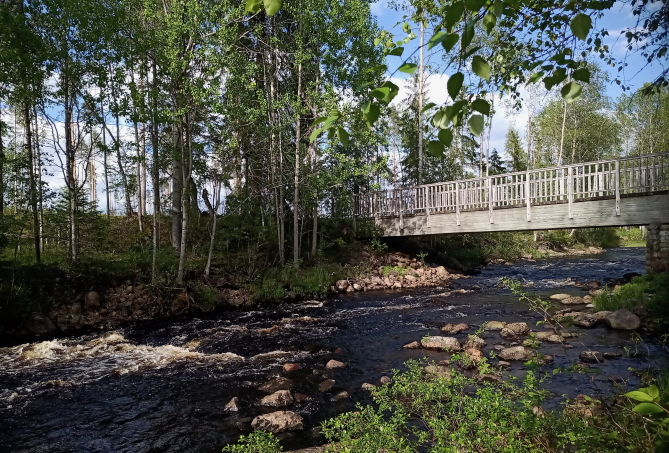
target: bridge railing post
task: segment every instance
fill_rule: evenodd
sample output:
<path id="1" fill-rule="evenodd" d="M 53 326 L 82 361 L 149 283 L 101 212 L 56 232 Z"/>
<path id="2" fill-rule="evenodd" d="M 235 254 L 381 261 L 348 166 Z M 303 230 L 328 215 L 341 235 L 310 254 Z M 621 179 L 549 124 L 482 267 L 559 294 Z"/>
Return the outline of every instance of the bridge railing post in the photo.
<path id="1" fill-rule="evenodd" d="M 567 194 L 568 200 L 569 218 L 573 220 L 573 200 L 574 196 L 573 185 L 573 171 L 572 166 L 568 167 Z"/>
<path id="2" fill-rule="evenodd" d="M 460 192 L 459 183 L 455 181 L 455 198 L 456 218 L 457 226 L 461 226 L 460 215 Z"/>
<path id="3" fill-rule="evenodd" d="M 531 172 L 527 171 L 525 177 L 526 178 L 525 183 L 525 191 L 526 211 L 527 221 L 531 223 L 531 216 L 530 185 L 530 173 Z"/>
<path id="4" fill-rule="evenodd" d="M 616 212 L 616 216 L 621 216 L 620 205 L 620 161 L 616 159 L 615 162 L 615 174 L 614 172 L 615 180 L 615 196 Z"/>
<path id="5" fill-rule="evenodd" d="M 424 198 L 425 200 L 424 202 L 426 214 L 427 226 L 429 228 L 431 227 L 430 222 L 430 205 L 431 207 L 430 198 L 430 188 L 429 186 L 425 186 L 423 190 L 424 194 Z"/>
<path id="6" fill-rule="evenodd" d="M 403 196 L 403 190 L 401 187 L 399 190 L 399 212 L 400 226 L 400 230 L 404 230 L 403 215 L 403 202 L 402 204 Z"/>
<path id="7" fill-rule="evenodd" d="M 493 212 L 493 197 L 492 177 L 488 177 L 486 181 L 487 190 L 487 194 L 489 209 L 489 221 L 492 225 L 494 223 Z"/>

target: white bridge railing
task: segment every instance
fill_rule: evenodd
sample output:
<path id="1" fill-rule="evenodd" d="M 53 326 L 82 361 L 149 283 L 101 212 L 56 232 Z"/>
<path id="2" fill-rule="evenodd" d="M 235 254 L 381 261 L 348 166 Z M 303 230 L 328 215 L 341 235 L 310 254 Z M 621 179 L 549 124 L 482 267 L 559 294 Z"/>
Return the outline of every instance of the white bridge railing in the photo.
<path id="1" fill-rule="evenodd" d="M 400 229 L 403 225 L 403 217 L 419 214 L 425 215 L 428 226 L 430 214 L 445 213 L 456 213 L 457 225 L 460 225 L 460 212 L 474 210 L 490 210 L 490 223 L 494 223 L 494 209 L 525 206 L 527 210 L 527 220 L 531 221 L 531 205 L 569 203 L 569 217 L 573 218 L 572 206 L 574 202 L 603 198 L 616 198 L 616 215 L 620 215 L 620 197 L 649 194 L 669 190 L 669 152 L 595 162 L 583 163 L 504 174 L 404 188 L 399 188 L 363 194 L 354 195 L 354 215 L 365 217 L 396 217 L 400 219 Z"/>

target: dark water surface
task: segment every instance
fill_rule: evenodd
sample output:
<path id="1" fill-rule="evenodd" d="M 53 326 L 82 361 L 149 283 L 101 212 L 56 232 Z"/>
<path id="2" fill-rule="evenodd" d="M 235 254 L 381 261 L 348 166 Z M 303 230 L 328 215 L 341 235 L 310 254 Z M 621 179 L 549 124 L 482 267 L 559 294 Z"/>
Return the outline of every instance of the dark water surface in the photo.
<path id="1" fill-rule="evenodd" d="M 0 349 L 0 452 L 215 452 L 250 430 L 250 422 L 257 414 L 274 411 L 254 405 L 265 395 L 256 388 L 274 376 L 282 376 L 283 363 L 300 363 L 303 369 L 288 376 L 295 382 L 293 392 L 307 395 L 311 398 L 289 408 L 305 418 L 305 431 L 283 436 L 286 449 L 323 444 L 316 428 L 323 419 L 355 407 L 356 402 L 370 402 L 360 387 L 365 381 L 374 384 L 410 358 L 447 359 L 448 353 L 405 349 L 401 347 L 428 334 L 438 335 L 441 327 L 450 322 L 465 322 L 475 327 L 457 337 L 463 342 L 483 321 L 525 321 L 532 327 L 541 318 L 496 283 L 504 275 L 519 279 L 531 290 L 546 296 L 559 291 L 581 296 L 587 293 L 573 285 L 573 281 L 603 280 L 645 270 L 645 248 L 610 249 L 602 255 L 488 266 L 481 274 L 454 282 L 454 289 L 468 289 L 467 293 L 444 296 L 445 289 L 357 293 L 349 297 L 328 300 L 320 304 L 298 303 L 255 311 L 219 313 L 212 317 L 168 322 L 155 322 L 125 328 L 103 338 L 98 334 L 76 336 Z M 546 387 L 559 397 L 612 392 L 611 380 L 627 380 L 634 386 L 639 380 L 627 368 L 643 369 L 653 366 L 647 355 L 657 360 L 667 353 L 657 342 L 643 336 L 644 342 L 639 345 L 632 341 L 630 333 L 615 332 L 603 327 L 571 330 L 580 334 L 567 353 L 573 361 L 584 348 L 623 353 L 623 358 L 592 366 L 602 370 L 594 379 L 579 373 L 560 373 L 549 381 Z M 555 362 L 547 368 L 568 367 L 570 363 L 560 345 L 543 344 L 538 351 L 555 355 Z M 242 401 L 242 411 L 230 415 L 223 406 L 235 395 Z M 346 363 L 346 369 L 324 372 L 324 366 L 332 358 Z M 317 386 L 329 377 L 337 381 L 329 392 L 320 392 Z M 332 396 L 345 389 L 352 397 L 344 402 L 330 402 Z M 487 334 L 486 355 L 500 339 L 495 332 Z M 525 365 L 515 362 L 510 372 L 521 377 Z M 635 358 L 626 357 L 624 347 L 643 352 Z"/>

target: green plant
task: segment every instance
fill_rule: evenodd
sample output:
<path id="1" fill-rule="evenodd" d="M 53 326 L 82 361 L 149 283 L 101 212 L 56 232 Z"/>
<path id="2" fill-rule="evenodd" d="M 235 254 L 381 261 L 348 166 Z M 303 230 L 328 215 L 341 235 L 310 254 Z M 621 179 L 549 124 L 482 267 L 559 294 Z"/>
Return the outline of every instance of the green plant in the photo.
<path id="1" fill-rule="evenodd" d="M 279 453 L 283 451 L 277 438 L 271 434 L 258 431 L 256 431 L 246 436 L 241 436 L 238 444 L 233 444 L 226 446 L 222 449 L 222 452 L 239 453 Z"/>
<path id="2" fill-rule="evenodd" d="M 216 305 L 216 291 L 208 286 L 203 285 L 199 285 L 194 289 L 195 295 L 195 301 L 200 307 L 206 311 L 210 311 L 214 309 Z"/>
<path id="3" fill-rule="evenodd" d="M 426 252 L 421 252 L 416 255 L 420 260 L 423 266 L 426 266 L 425 259 L 428 255 L 428 253 Z"/>
<path id="4" fill-rule="evenodd" d="M 407 269 L 402 267 L 396 266 L 384 266 L 383 269 L 383 275 L 387 276 L 390 272 L 394 271 L 396 272 L 398 276 L 402 276 L 406 275 Z"/>
<path id="5" fill-rule="evenodd" d="M 388 248 L 387 244 L 383 243 L 377 238 L 373 238 L 370 242 L 369 245 L 373 252 L 377 254 L 382 254 L 386 252 Z"/>

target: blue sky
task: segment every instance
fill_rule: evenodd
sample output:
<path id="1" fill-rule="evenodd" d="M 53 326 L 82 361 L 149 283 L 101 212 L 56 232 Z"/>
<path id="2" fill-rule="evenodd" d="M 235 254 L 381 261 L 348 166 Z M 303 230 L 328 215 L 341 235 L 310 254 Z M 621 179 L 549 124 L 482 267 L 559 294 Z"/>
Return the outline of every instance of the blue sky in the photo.
<path id="1" fill-rule="evenodd" d="M 629 3 L 617 2 L 612 9 L 605 11 L 603 17 L 595 22 L 595 26 L 599 29 L 605 28 L 610 32 L 604 43 L 608 45 L 614 57 L 619 60 L 626 59 L 628 65 L 624 70 L 623 75 L 627 85 L 636 90 L 646 82 L 654 80 L 667 64 L 667 60 L 657 61 L 646 67 L 645 60 L 637 53 L 628 54 L 626 50 L 626 39 L 621 35 L 621 31 L 635 24 L 638 19 L 632 14 Z M 513 115 L 499 107 L 493 119 L 492 127 L 490 149 L 496 148 L 501 152 L 504 144 L 504 138 L 508 129 L 512 125 L 521 131 L 521 136 L 526 128 L 527 118 L 527 113 L 525 109 Z M 396 23 L 402 21 L 403 14 L 388 7 L 388 0 L 381 0 L 371 5 L 371 11 L 376 17 L 380 27 L 395 34 L 395 41 L 405 36 L 400 25 L 394 27 Z M 430 76 L 428 80 L 428 87 L 427 98 L 431 101 L 440 104 L 448 100 L 446 92 L 447 73 Z M 607 86 L 607 94 L 614 100 L 623 92 L 620 86 L 612 82 Z M 392 80 L 403 88 L 397 100 L 407 95 L 401 80 L 408 77 L 398 72 Z M 391 72 L 399 65 L 400 59 L 396 57 L 389 57 L 388 65 Z M 404 55 L 408 55 L 417 48 L 418 38 L 407 45 Z M 618 72 L 616 68 L 607 67 L 600 65 L 609 72 L 612 80 Z M 412 31 L 418 32 L 418 26 L 412 23 Z M 426 32 L 426 41 L 432 35 Z M 440 60 L 437 56 L 435 63 Z"/>

